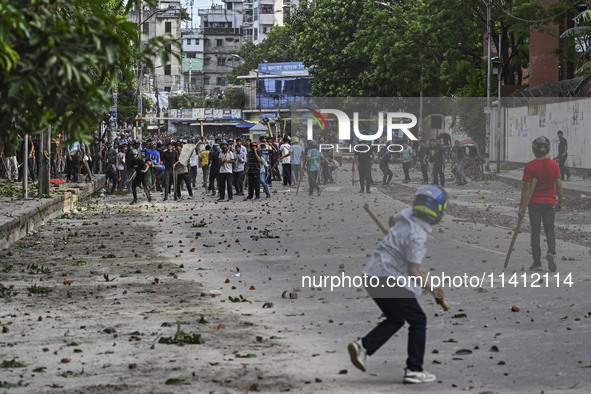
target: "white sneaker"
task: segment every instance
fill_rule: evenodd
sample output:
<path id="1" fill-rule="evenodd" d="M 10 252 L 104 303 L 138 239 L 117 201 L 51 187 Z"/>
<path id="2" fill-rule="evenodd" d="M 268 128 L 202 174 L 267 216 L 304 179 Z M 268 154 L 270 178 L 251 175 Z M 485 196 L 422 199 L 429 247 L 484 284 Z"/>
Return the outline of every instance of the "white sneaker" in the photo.
<path id="1" fill-rule="evenodd" d="M 357 368 L 364 372 L 366 371 L 365 362 L 367 355 L 367 351 L 364 347 L 361 340 L 357 340 L 357 341 L 349 343 L 348 350 L 350 355 L 351 361 Z"/>
<path id="2" fill-rule="evenodd" d="M 554 272 L 556 271 L 557 267 L 555 260 L 556 260 L 556 256 L 554 254 L 548 253 L 546 256 L 547 264 L 548 262 L 548 267 L 549 271 Z"/>
<path id="3" fill-rule="evenodd" d="M 410 371 L 407 369 L 405 369 L 405 373 L 403 383 L 416 384 L 427 383 L 436 381 L 436 376 L 425 371 L 420 372 Z"/>

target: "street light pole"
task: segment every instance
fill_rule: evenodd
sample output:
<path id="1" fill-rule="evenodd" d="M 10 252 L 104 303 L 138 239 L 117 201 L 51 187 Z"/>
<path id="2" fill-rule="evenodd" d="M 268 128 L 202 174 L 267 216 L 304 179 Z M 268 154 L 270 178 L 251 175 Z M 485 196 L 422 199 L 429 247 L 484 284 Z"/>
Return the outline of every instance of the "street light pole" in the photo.
<path id="1" fill-rule="evenodd" d="M 500 164 L 501 156 L 500 154 L 501 138 L 500 134 L 501 130 L 501 79 L 503 66 L 502 59 L 502 54 L 501 50 L 502 44 L 501 40 L 502 38 L 500 33 L 499 35 L 498 58 L 499 61 L 497 69 L 498 71 L 498 83 L 497 87 L 498 91 L 497 106 L 497 125 L 496 148 L 496 161 L 497 173 L 500 173 Z"/>

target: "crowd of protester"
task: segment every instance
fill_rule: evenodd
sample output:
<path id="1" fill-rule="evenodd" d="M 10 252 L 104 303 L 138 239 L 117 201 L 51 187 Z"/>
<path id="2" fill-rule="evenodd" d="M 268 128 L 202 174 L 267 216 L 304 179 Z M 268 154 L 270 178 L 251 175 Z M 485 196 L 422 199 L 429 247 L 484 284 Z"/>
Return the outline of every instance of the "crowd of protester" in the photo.
<path id="1" fill-rule="evenodd" d="M 196 191 L 209 194 L 219 200 L 231 200 L 236 196 L 252 199 L 259 199 L 262 192 L 269 199 L 275 181 L 287 188 L 292 187 L 307 175 L 308 193 L 321 195 L 320 184 L 334 183 L 334 172 L 341 164 L 329 149 L 320 149 L 319 145 L 325 143 L 322 136 L 317 142 L 312 140 L 305 142 L 298 138 L 285 135 L 280 140 L 265 135 L 254 141 L 249 138 L 233 138 L 224 135 L 183 139 L 163 139 L 130 140 L 119 137 L 108 143 L 98 137 L 88 144 L 74 143 L 66 144 L 59 133 L 51 141 L 50 154 L 51 176 L 55 178 L 63 177 L 68 182 L 78 182 L 82 179 L 89 181 L 97 174 L 106 174 L 105 192 L 109 194 L 133 192 L 133 203 L 137 202 L 137 188 L 141 187 L 150 202 L 154 191 L 162 193 L 162 201 L 167 201 L 170 195 L 173 200 L 192 199 Z M 430 140 L 427 145 L 423 140 L 414 146 L 406 141 L 402 142 L 403 150 L 395 154 L 385 149 L 354 153 L 353 171 L 357 174 L 361 192 L 370 193 L 370 186 L 374 184 L 372 173 L 373 164 L 377 162 L 383 175 L 382 186 L 389 185 L 394 175 L 389 165 L 393 162 L 401 162 L 404 179 L 403 184 L 411 181 L 410 173 L 412 168 L 420 172 L 423 184 L 432 183 L 445 187 L 445 166 L 451 155 L 456 162 L 456 184 L 461 185 L 467 183 L 462 168 L 465 160 L 458 145 L 451 150 L 445 149 L 440 140 Z M 1 172 L 10 181 L 22 181 L 24 142 L 21 137 L 18 148 L 1 143 L 0 150 L 4 167 Z M 38 139 L 28 137 L 28 165 L 31 181 L 35 182 L 37 177 L 40 151 Z M 185 144 L 193 147 L 185 164 L 179 160 Z"/>

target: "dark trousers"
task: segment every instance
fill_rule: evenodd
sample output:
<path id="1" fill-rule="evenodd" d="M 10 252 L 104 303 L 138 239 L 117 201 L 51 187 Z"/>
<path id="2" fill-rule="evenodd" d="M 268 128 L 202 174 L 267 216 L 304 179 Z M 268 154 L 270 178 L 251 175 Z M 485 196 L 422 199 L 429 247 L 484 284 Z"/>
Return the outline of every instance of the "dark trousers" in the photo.
<path id="1" fill-rule="evenodd" d="M 384 186 L 392 180 L 393 174 L 388 164 L 381 164 L 380 162 L 380 169 L 383 173 L 383 180 L 382 185 Z"/>
<path id="2" fill-rule="evenodd" d="M 408 357 L 406 361 L 406 367 L 412 371 L 422 371 L 426 339 L 426 329 L 427 319 L 425 314 L 414 296 L 414 294 L 406 290 L 400 290 L 406 292 L 409 298 L 374 298 L 375 302 L 385 315 L 386 319 L 379 324 L 369 333 L 362 340 L 363 346 L 367 349 L 368 355 L 372 355 L 398 331 L 403 326 L 405 322 L 409 323 L 409 333 L 407 349 Z"/>
<path id="3" fill-rule="evenodd" d="M 173 170 L 171 169 L 166 169 L 164 172 L 164 198 L 167 199 L 170 192 L 170 188 L 174 181 L 173 176 L 174 178 Z"/>
<path id="4" fill-rule="evenodd" d="M 543 222 L 547 243 L 548 253 L 555 254 L 555 232 L 554 227 L 555 209 L 553 204 L 545 203 L 533 203 L 528 205 L 528 211 L 530 220 L 531 232 L 531 243 L 534 265 L 541 265 L 541 248 L 540 244 L 541 226 L 542 222 Z"/>
<path id="5" fill-rule="evenodd" d="M 196 185 L 196 181 L 197 177 L 198 167 L 196 166 L 193 166 L 189 167 L 189 178 L 192 185 L 194 188 Z"/>
<path id="6" fill-rule="evenodd" d="M 132 185 L 133 201 L 137 201 L 137 193 L 136 188 L 141 185 L 145 193 L 147 198 L 149 201 L 151 200 L 150 193 L 148 189 L 147 184 L 146 173 L 141 173 L 141 172 L 136 174 L 136 175 L 132 181 Z"/>
<path id="7" fill-rule="evenodd" d="M 433 166 L 433 184 L 438 185 L 440 184 L 442 188 L 443 187 L 445 186 L 445 178 L 443 168 L 443 164 L 439 164 L 435 163 Z"/>
<path id="8" fill-rule="evenodd" d="M 78 182 L 79 178 L 80 169 L 81 161 L 78 159 L 73 159 L 70 164 L 69 172 L 68 174 L 68 178 L 73 180 L 73 182 Z"/>
<path id="9" fill-rule="evenodd" d="M 184 181 L 187 188 L 187 189 L 189 196 L 193 196 L 193 195 L 189 173 L 185 173 L 181 174 L 177 174 L 176 196 L 176 197 L 180 197 L 181 195 L 181 182 Z"/>
<path id="10" fill-rule="evenodd" d="M 291 178 L 291 164 L 282 164 L 283 176 L 283 185 L 286 186 L 291 186 L 292 183 Z"/>
<path id="11" fill-rule="evenodd" d="M 314 191 L 315 190 L 319 191 L 320 193 L 320 189 L 318 185 L 318 171 L 308 171 L 309 192 L 310 195 L 312 195 Z"/>
<path id="12" fill-rule="evenodd" d="M 423 182 L 428 183 L 428 164 L 424 163 L 421 162 L 420 167 L 421 165 L 421 170 L 423 178 Z"/>
<path id="13" fill-rule="evenodd" d="M 260 198 L 260 189 L 259 185 L 260 173 L 248 173 L 248 199 L 253 198 L 253 195 L 257 196 L 256 197 L 256 198 Z"/>
<path id="14" fill-rule="evenodd" d="M 215 186 L 218 180 L 219 174 L 219 168 L 217 169 L 211 169 L 209 175 L 209 182 L 208 191 L 212 191 L 215 195 Z"/>
<path id="15" fill-rule="evenodd" d="M 232 199 L 233 198 L 232 187 L 232 173 L 222 173 L 220 172 L 218 176 L 219 180 L 218 181 L 218 186 L 220 195 L 220 199 L 224 199 L 225 198 L 225 194 L 226 188 L 227 186 L 228 195 L 228 199 Z"/>
<path id="16" fill-rule="evenodd" d="M 242 171 L 238 172 L 234 172 L 233 175 L 233 186 L 235 187 L 236 193 L 236 194 L 240 194 L 243 193 L 244 189 L 244 173 L 245 172 Z"/>
<path id="17" fill-rule="evenodd" d="M 106 185 L 107 193 L 111 195 L 114 194 L 115 190 L 117 186 L 117 173 L 113 173 L 109 174 L 108 172 L 106 179 Z"/>
<path id="18" fill-rule="evenodd" d="M 560 168 L 561 180 L 563 180 L 565 179 L 565 175 L 570 178 L 570 171 L 566 168 L 565 163 L 567 159 L 567 155 L 566 155 L 558 158 L 558 163 Z"/>
<path id="19" fill-rule="evenodd" d="M 403 170 L 405 177 L 405 181 L 410 181 L 411 179 L 409 174 L 410 166 L 411 163 L 409 162 L 405 162 L 407 163 L 402 163 Z"/>
<path id="20" fill-rule="evenodd" d="M 369 191 L 370 190 L 371 182 L 371 166 L 369 165 L 359 165 L 358 169 L 361 191 L 363 191 L 365 187 L 365 191 Z"/>

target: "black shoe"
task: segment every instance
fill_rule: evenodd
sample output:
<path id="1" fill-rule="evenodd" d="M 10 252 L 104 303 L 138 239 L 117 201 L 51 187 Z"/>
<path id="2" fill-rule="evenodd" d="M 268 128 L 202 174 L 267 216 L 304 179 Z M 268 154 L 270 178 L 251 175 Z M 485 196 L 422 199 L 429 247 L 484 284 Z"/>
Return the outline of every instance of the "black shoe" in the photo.
<path id="1" fill-rule="evenodd" d="M 137 200 L 132 200 L 134 201 L 130 202 L 130 205 L 133 205 L 137 203 Z"/>
<path id="2" fill-rule="evenodd" d="M 369 190 L 367 190 L 366 193 L 369 194 L 372 192 Z"/>
<path id="3" fill-rule="evenodd" d="M 533 265 L 529 267 L 529 271 L 543 271 L 543 270 L 542 266 L 537 264 L 533 264 Z"/>
<path id="4" fill-rule="evenodd" d="M 221 202 L 219 201 L 224 201 L 224 198 L 220 198 L 215 201 Z"/>

